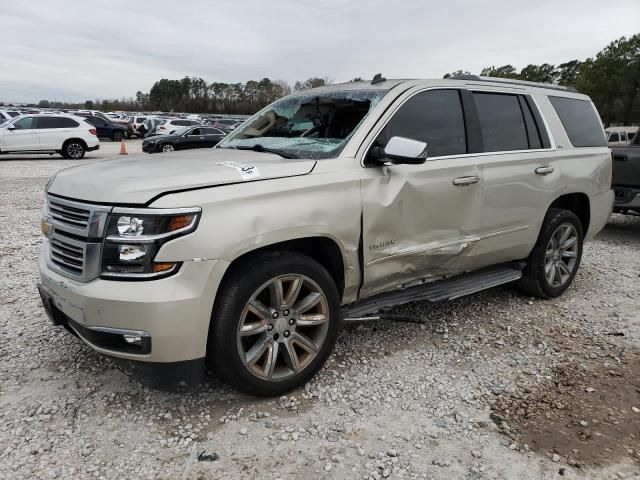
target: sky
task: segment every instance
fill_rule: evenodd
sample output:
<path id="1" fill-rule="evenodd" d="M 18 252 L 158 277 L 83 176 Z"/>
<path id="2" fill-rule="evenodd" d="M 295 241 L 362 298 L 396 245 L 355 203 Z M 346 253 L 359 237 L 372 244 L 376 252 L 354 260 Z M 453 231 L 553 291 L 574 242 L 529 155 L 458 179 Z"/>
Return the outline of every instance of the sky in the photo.
<path id="1" fill-rule="evenodd" d="M 461 69 L 477 73 L 485 66 L 511 64 L 519 69 L 531 63 L 558 63 L 592 56 L 616 38 L 640 33 L 640 0 L 618 0 L 614 3 L 595 0 L 329 0 L 153 1 L 22 0 L 1 2 L 0 26 L 0 101 L 35 102 L 43 99 L 64 101 L 132 97 L 139 91 L 148 92 L 155 80 L 197 75 L 210 82 L 243 82 L 266 77 L 293 82 L 313 77 L 328 77 L 339 83 L 356 77 L 369 78 L 381 71 L 386 78 L 441 78 L 445 73 Z"/>

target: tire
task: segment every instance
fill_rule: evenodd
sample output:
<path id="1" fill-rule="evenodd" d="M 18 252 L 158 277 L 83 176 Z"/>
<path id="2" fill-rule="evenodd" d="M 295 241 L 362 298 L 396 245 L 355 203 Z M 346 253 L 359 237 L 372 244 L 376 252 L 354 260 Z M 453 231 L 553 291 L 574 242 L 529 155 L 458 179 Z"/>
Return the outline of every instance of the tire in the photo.
<path id="1" fill-rule="evenodd" d="M 113 133 L 112 138 L 113 141 L 118 142 L 122 141 L 125 137 L 125 135 L 124 133 L 120 131 L 117 131 Z"/>
<path id="2" fill-rule="evenodd" d="M 529 257 L 518 287 L 525 293 L 542 298 L 554 298 L 560 296 L 572 283 L 579 268 L 583 249 L 583 231 L 581 223 L 577 216 L 571 211 L 552 208 L 547 212 L 537 241 Z M 562 241 L 564 233 L 568 235 L 561 245 L 557 245 Z M 570 242 L 573 237 L 574 241 Z"/>
<path id="3" fill-rule="evenodd" d="M 164 152 L 171 152 L 175 151 L 175 146 L 174 148 L 173 144 L 167 143 L 160 146 L 159 151 Z"/>
<path id="4" fill-rule="evenodd" d="M 341 324 L 339 294 L 333 279 L 324 267 L 311 258 L 294 252 L 285 251 L 260 253 L 234 267 L 225 279 L 216 299 L 211 320 L 207 348 L 209 365 L 221 378 L 243 392 L 258 396 L 277 396 L 303 385 L 321 368 L 333 350 Z M 276 301 L 279 282 L 282 301 L 278 310 L 272 307 Z"/>
<path id="5" fill-rule="evenodd" d="M 86 150 L 84 143 L 79 140 L 68 140 L 63 146 L 62 154 L 64 158 L 76 160 L 82 159 L 84 157 Z"/>

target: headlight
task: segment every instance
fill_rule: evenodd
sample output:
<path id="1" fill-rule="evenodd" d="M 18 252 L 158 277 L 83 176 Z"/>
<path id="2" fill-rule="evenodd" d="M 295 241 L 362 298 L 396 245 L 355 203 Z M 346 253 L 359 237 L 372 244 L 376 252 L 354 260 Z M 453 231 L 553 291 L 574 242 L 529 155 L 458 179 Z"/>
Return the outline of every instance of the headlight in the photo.
<path id="1" fill-rule="evenodd" d="M 197 208 L 167 209 L 140 209 L 114 208 L 107 221 L 107 226 L 102 258 L 102 270 L 101 277 L 107 279 L 125 279 L 138 280 L 153 279 L 168 276 L 177 272 L 181 262 L 155 262 L 156 255 L 163 244 L 175 238 L 192 232 L 196 229 L 201 210 Z"/>

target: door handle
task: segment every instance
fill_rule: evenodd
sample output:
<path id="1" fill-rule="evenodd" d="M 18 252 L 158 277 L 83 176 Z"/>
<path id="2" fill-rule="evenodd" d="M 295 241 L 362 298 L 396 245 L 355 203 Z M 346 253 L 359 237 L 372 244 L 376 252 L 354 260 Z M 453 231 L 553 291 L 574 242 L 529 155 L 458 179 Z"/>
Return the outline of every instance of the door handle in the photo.
<path id="1" fill-rule="evenodd" d="M 539 175 L 546 175 L 551 173 L 554 171 L 554 167 L 548 166 L 544 167 L 539 167 L 535 169 L 535 173 Z"/>
<path id="2" fill-rule="evenodd" d="M 456 186 L 465 186 L 473 184 L 478 183 L 480 179 L 480 177 L 476 176 L 463 176 L 465 177 L 460 177 L 453 180 L 453 185 Z"/>

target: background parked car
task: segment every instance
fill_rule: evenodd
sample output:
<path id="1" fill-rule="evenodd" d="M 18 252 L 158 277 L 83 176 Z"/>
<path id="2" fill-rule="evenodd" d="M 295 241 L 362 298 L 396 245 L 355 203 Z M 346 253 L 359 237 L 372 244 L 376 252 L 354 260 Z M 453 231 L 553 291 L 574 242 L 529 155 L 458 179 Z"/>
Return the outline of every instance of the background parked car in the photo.
<path id="1" fill-rule="evenodd" d="M 147 117 L 145 121 L 139 126 L 137 132 L 139 137 L 145 137 L 149 136 L 156 135 L 156 130 L 158 126 L 166 121 L 166 118 L 156 117 Z"/>
<path id="2" fill-rule="evenodd" d="M 202 126 L 201 122 L 196 120 L 184 119 L 168 119 L 164 122 L 159 124 L 156 129 L 156 133 L 160 135 L 171 134 L 177 130 L 181 127 L 194 126 Z"/>
<path id="3" fill-rule="evenodd" d="M 2 124 L 0 131 L 0 153 L 57 153 L 66 158 L 79 159 L 83 157 L 86 151 L 98 150 L 99 146 L 96 130 L 82 118 L 56 114 L 19 116 Z"/>
<path id="4" fill-rule="evenodd" d="M 618 127 L 610 127 L 605 130 L 607 137 L 607 141 L 609 146 L 627 145 L 631 143 L 633 139 L 639 128 L 640 127 L 628 126 L 622 126 Z"/>
<path id="5" fill-rule="evenodd" d="M 142 132 L 138 132 L 140 128 L 147 119 L 149 117 L 145 116 L 139 116 L 135 115 L 131 117 L 130 118 L 130 124 L 132 128 L 134 136 L 143 137 L 146 132 L 144 128 Z"/>
<path id="6" fill-rule="evenodd" d="M 213 127 L 218 128 L 222 130 L 227 133 L 228 133 L 236 129 L 243 122 L 242 120 L 224 119 L 215 119 L 210 125 Z"/>
<path id="7" fill-rule="evenodd" d="M 98 116 L 96 115 L 82 113 L 78 113 L 77 115 L 83 117 L 92 125 L 96 128 L 97 136 L 103 138 L 108 138 L 119 142 L 128 136 L 128 131 L 126 127 L 115 123 L 103 115 Z"/>
<path id="8" fill-rule="evenodd" d="M 214 146 L 227 135 L 224 132 L 217 128 L 202 126 L 194 127 L 181 127 L 172 134 L 168 135 L 158 135 L 149 137 L 144 140 L 142 146 L 142 150 L 148 153 L 165 152 L 170 152 L 175 150 L 179 150 L 199 148 L 209 148 Z"/>

